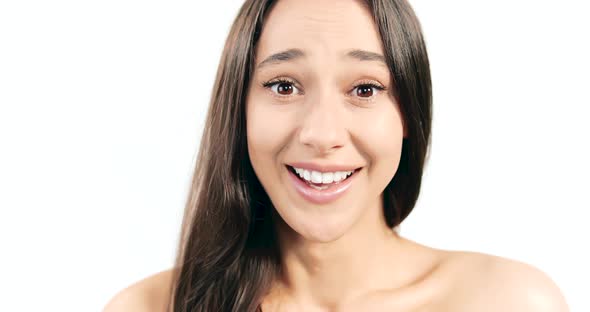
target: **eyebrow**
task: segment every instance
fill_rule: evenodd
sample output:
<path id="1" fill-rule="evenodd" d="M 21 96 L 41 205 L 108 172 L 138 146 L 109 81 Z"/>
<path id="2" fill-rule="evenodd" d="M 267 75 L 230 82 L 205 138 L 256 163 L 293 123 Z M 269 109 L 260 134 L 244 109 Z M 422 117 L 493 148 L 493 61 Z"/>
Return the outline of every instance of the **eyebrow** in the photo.
<path id="1" fill-rule="evenodd" d="M 293 48 L 284 51 L 273 54 L 268 57 L 261 62 L 257 65 L 257 69 L 264 67 L 271 64 L 275 64 L 285 62 L 289 62 L 305 57 L 306 53 L 300 49 Z M 369 51 L 357 49 L 349 50 L 345 55 L 345 57 L 355 59 L 359 61 L 372 61 L 382 63 L 381 65 L 387 66 L 385 57 L 381 54 Z"/>

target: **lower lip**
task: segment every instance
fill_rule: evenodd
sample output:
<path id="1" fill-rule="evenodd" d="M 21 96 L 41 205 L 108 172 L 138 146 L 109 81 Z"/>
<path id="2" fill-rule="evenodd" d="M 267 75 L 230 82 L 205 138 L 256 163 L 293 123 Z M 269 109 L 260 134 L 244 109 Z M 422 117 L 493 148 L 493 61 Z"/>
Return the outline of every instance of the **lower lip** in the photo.
<path id="1" fill-rule="evenodd" d="M 289 168 L 285 167 L 296 190 L 303 198 L 310 202 L 317 204 L 325 204 L 333 201 L 344 195 L 346 191 L 350 188 L 358 173 L 362 168 L 357 170 L 349 177 L 345 180 L 339 183 L 329 185 L 326 189 L 320 190 L 314 188 L 310 186 L 293 173 Z"/>

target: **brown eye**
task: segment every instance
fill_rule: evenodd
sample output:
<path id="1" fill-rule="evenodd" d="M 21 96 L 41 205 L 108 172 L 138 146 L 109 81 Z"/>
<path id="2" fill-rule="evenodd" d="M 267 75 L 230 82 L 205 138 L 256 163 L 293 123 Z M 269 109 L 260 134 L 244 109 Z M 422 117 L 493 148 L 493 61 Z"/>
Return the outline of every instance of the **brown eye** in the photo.
<path id="1" fill-rule="evenodd" d="M 371 97 L 373 94 L 373 87 L 369 85 L 362 85 L 358 87 L 357 88 L 357 95 L 361 97 Z"/>
<path id="2" fill-rule="evenodd" d="M 281 79 L 276 81 L 268 82 L 263 83 L 263 87 L 270 89 L 274 93 L 279 96 L 288 97 L 295 95 L 300 94 L 299 89 L 294 85 L 295 83 L 285 79 Z"/>
<path id="3" fill-rule="evenodd" d="M 292 85 L 289 83 L 282 82 L 277 85 L 277 92 L 282 95 L 288 95 L 292 94 L 293 90 L 293 85 Z"/>
<path id="4" fill-rule="evenodd" d="M 386 87 L 380 85 L 372 82 L 366 82 L 368 83 L 363 83 L 356 86 L 353 91 L 356 90 L 355 95 L 357 97 L 364 101 L 370 101 L 374 100 L 377 95 L 381 92 L 387 89 L 386 88 Z"/>

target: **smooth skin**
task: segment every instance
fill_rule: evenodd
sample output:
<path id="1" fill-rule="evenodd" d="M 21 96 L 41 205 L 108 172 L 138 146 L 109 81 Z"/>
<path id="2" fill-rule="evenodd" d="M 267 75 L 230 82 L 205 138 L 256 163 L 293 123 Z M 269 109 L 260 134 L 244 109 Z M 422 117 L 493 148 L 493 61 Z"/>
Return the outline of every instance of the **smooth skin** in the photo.
<path id="1" fill-rule="evenodd" d="M 405 131 L 398 104 L 388 91 L 392 88 L 390 74 L 384 63 L 377 60 L 360 60 L 348 52 L 358 50 L 384 55 L 377 28 L 362 1 L 322 0 L 280 0 L 270 13 L 263 29 L 256 53 L 256 66 L 247 100 L 248 149 L 254 170 L 276 208 L 279 239 L 285 274 L 278 279 L 262 303 L 263 312 L 279 311 L 338 312 L 357 311 L 550 311 L 555 312 L 568 311 L 563 295 L 553 281 L 543 272 L 525 263 L 482 253 L 435 249 L 404 238 L 386 226 L 380 195 L 397 170 Z M 363 167 L 350 190 L 342 197 L 328 204 L 318 205 L 305 201 L 291 186 L 285 164 L 296 160 L 325 164 L 343 164 Z M 172 271 L 164 271 L 140 281 L 117 294 L 104 311 L 164 311 Z M 287 61 L 263 62 L 272 54 L 299 48 Z"/>

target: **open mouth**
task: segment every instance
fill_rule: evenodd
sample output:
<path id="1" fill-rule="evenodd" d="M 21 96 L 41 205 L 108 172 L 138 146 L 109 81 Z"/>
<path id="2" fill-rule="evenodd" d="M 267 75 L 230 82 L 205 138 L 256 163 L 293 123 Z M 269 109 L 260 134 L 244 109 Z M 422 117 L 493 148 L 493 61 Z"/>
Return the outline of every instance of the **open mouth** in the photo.
<path id="1" fill-rule="evenodd" d="M 336 185 L 345 181 L 360 171 L 362 167 L 355 169 L 351 172 L 340 172 L 322 173 L 321 180 L 315 172 L 315 179 L 311 179 L 310 175 L 312 171 L 308 171 L 307 173 L 303 171 L 297 171 L 293 166 L 286 165 L 287 169 L 300 180 L 308 185 L 313 187 L 317 189 L 324 189 L 332 185 Z M 317 181 L 313 183 L 311 180 Z M 306 176 L 310 179 L 305 179 Z"/>

